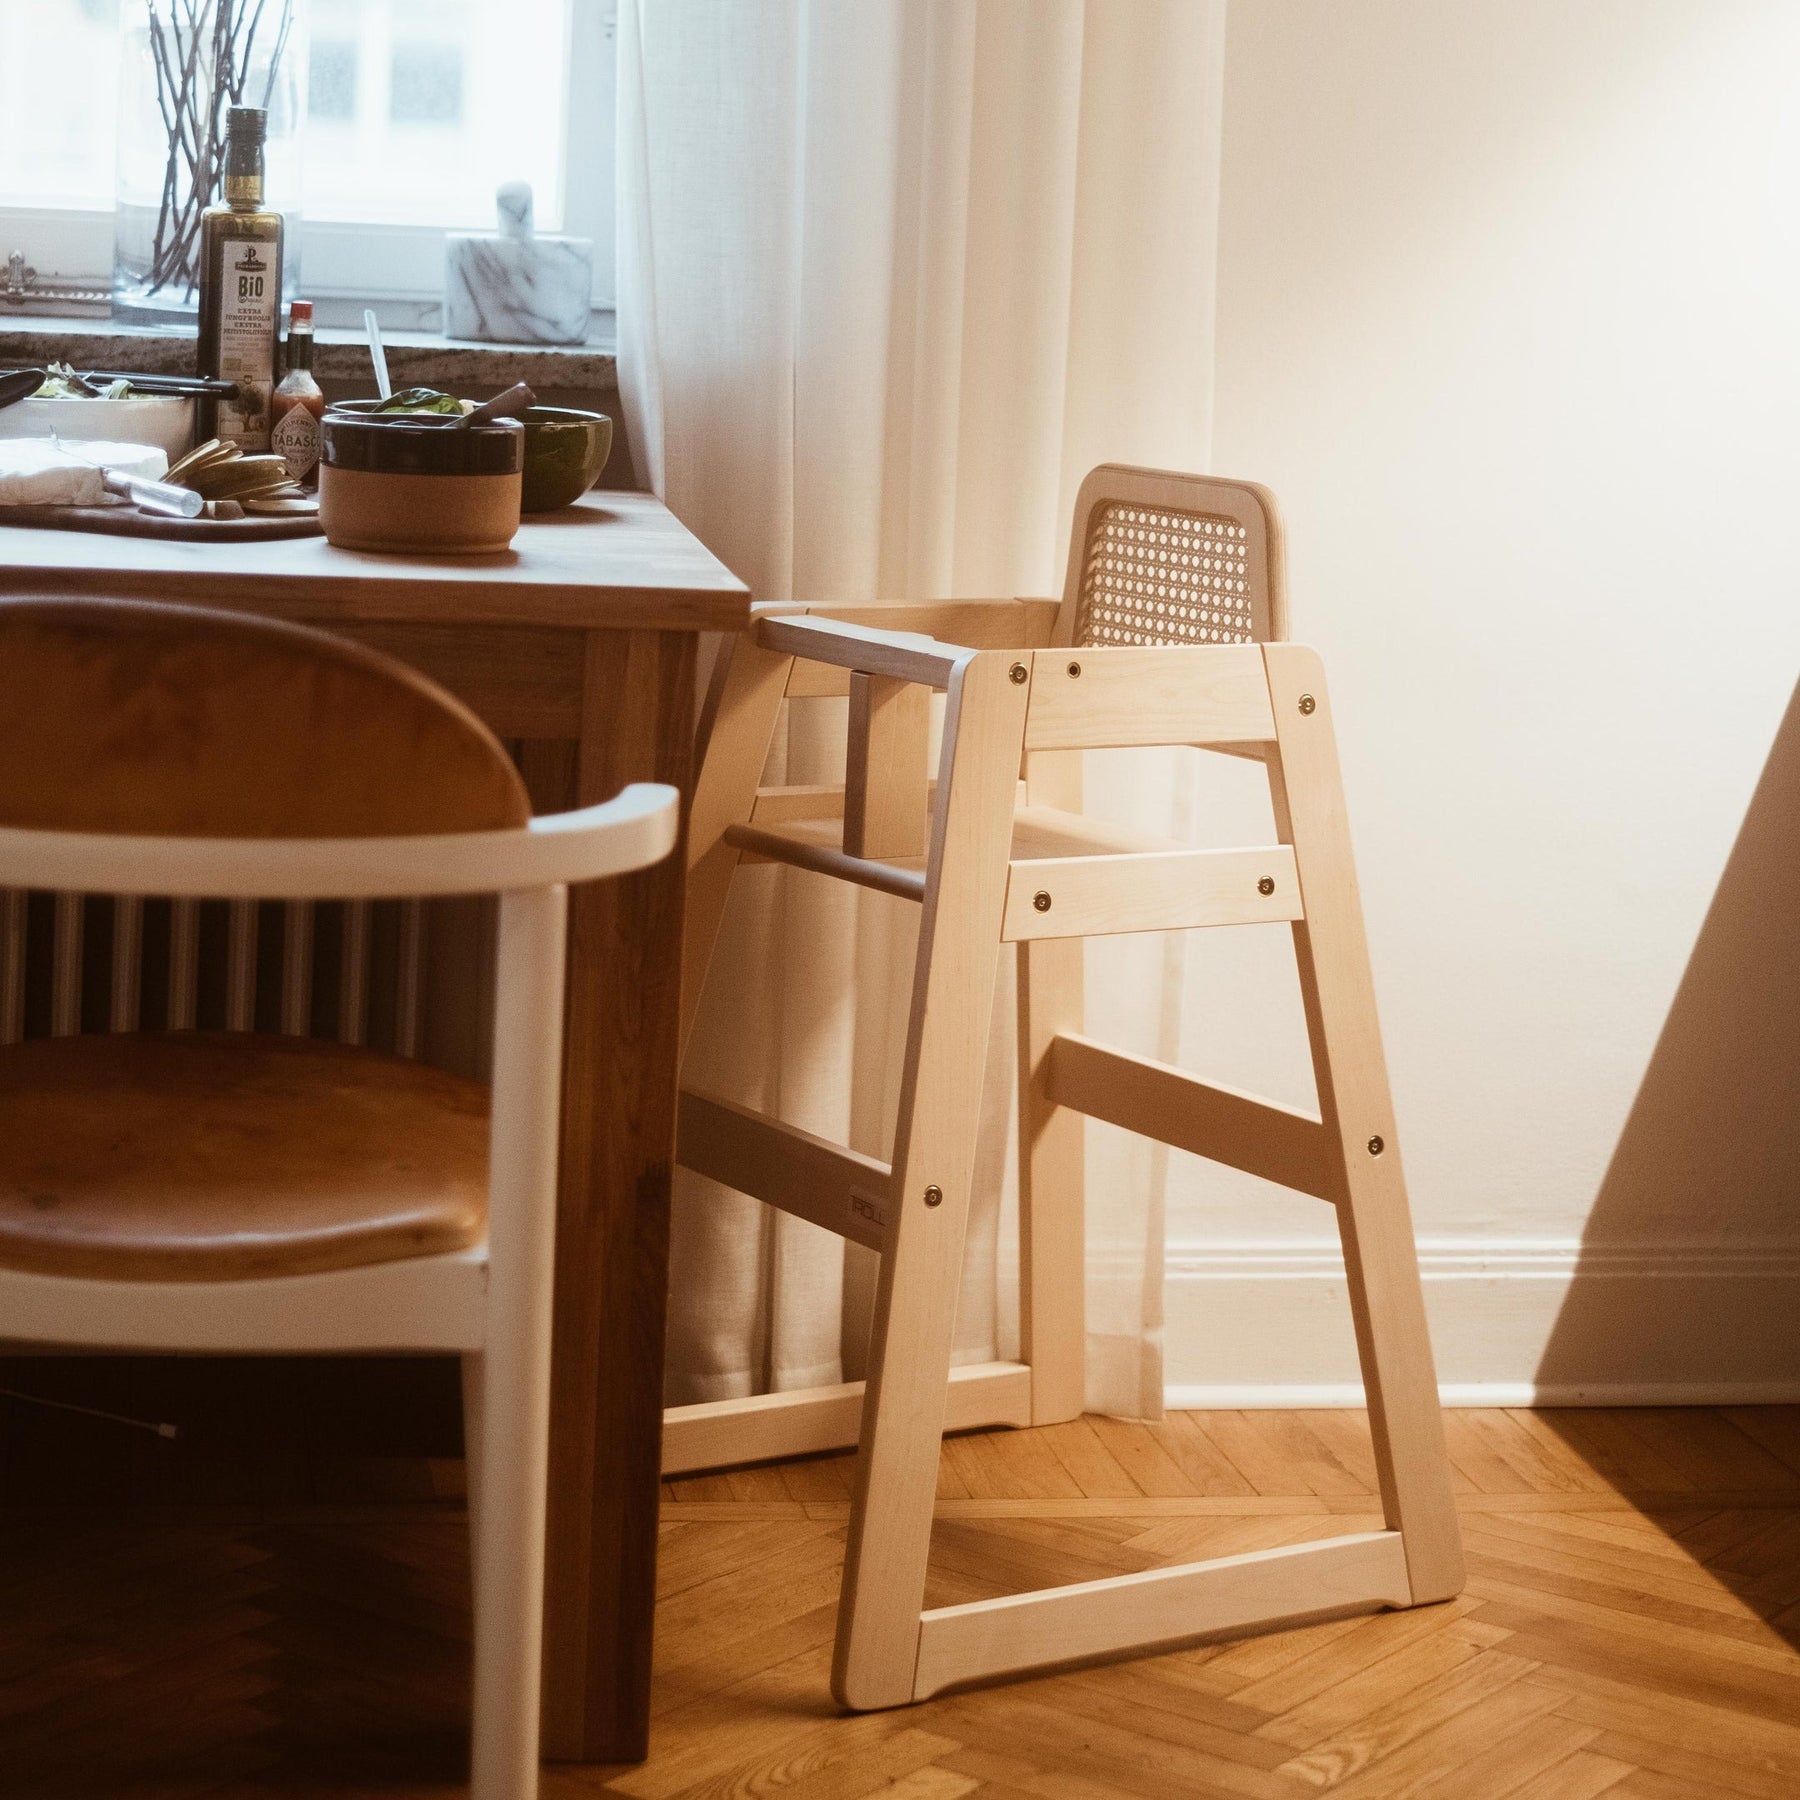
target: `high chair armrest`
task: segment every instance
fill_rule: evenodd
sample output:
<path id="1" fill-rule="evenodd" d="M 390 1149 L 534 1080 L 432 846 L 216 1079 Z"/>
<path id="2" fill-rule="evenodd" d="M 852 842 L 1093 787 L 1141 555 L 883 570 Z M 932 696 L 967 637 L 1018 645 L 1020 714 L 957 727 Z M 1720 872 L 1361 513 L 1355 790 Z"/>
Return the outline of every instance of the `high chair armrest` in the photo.
<path id="1" fill-rule="evenodd" d="M 808 617 L 829 619 L 884 630 L 928 634 L 938 641 L 976 649 L 1026 649 L 1047 647 L 1052 641 L 1060 604 L 1054 600 L 1028 597 L 962 598 L 916 602 L 884 602 L 850 605 L 818 605 L 806 608 Z"/>
<path id="2" fill-rule="evenodd" d="M 874 629 L 868 626 L 806 615 L 777 615 L 758 618 L 751 627 L 757 642 L 765 649 L 858 672 L 889 677 L 938 689 L 947 689 L 956 670 L 977 651 L 943 643 L 923 633 Z"/>
<path id="3" fill-rule="evenodd" d="M 866 650 L 853 655 L 818 647 L 827 642 L 867 644 L 882 640 L 896 650 L 914 651 L 929 645 L 933 651 L 1039 648 L 1050 643 L 1059 606 L 1053 601 L 1027 597 L 804 607 L 776 603 L 756 608 L 752 629 L 760 643 L 810 662 L 919 681 L 941 688 L 947 679 L 941 669 L 913 675 L 885 660 L 877 667 Z M 842 693 L 841 685 L 826 678 L 823 685 L 800 676 L 789 690 L 797 698 L 813 691 Z M 766 630 L 770 624 L 809 626 L 831 635 L 790 638 Z"/>

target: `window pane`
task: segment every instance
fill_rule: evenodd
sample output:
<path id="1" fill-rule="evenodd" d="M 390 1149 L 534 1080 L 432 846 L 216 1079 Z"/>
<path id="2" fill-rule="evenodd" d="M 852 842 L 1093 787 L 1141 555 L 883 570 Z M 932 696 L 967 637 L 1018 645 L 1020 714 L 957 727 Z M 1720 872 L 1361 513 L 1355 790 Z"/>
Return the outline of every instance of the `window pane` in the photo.
<path id="1" fill-rule="evenodd" d="M 533 183 L 540 229 L 561 227 L 568 0 L 313 0 L 310 99 L 305 149 L 306 215 L 317 220 L 480 227 L 493 224 L 493 191 L 503 181 L 522 178 Z"/>
<path id="2" fill-rule="evenodd" d="M 456 46 L 402 41 L 394 47 L 389 118 L 393 125 L 457 126 L 463 121 L 462 55 Z"/>
<path id="3" fill-rule="evenodd" d="M 111 207 L 114 188 L 114 125 L 117 78 L 118 0 L 0 0 L 0 204 Z"/>
<path id="4" fill-rule="evenodd" d="M 569 9 L 576 0 L 311 0 L 303 214 L 321 220 L 482 228 L 493 224 L 493 190 L 510 178 L 533 183 L 539 228 L 559 230 L 563 216 L 563 155 Z M 119 0 L 0 0 L 0 205 L 110 207 L 113 199 Z"/>
<path id="5" fill-rule="evenodd" d="M 309 102 L 309 121 L 313 124 L 353 124 L 356 114 L 358 57 L 355 43 L 341 38 L 313 39 L 311 46 L 308 88 Z"/>

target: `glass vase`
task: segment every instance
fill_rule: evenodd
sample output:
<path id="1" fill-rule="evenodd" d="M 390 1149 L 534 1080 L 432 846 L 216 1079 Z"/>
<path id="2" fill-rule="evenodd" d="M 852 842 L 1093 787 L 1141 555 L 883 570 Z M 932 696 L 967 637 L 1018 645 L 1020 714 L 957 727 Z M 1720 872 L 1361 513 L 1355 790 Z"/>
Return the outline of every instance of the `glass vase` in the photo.
<path id="1" fill-rule="evenodd" d="M 189 331 L 197 328 L 200 213 L 220 197 L 228 110 L 234 104 L 266 108 L 266 202 L 284 214 L 283 299 L 299 293 L 300 147 L 307 72 L 305 0 L 121 0 L 121 55 L 115 198 L 114 317 L 133 324 Z"/>

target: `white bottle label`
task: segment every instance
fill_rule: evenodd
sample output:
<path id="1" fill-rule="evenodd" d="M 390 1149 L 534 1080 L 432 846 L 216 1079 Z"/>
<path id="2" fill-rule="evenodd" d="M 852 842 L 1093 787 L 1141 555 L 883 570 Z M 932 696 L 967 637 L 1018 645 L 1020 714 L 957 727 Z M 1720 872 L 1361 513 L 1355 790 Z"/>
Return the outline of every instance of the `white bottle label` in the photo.
<path id="1" fill-rule="evenodd" d="M 222 257 L 220 308 L 220 376 L 238 383 L 237 399 L 218 402 L 216 436 L 239 444 L 247 452 L 266 451 L 270 442 L 270 398 L 273 390 L 276 328 L 280 299 L 271 245 L 228 240 Z"/>
<path id="2" fill-rule="evenodd" d="M 320 421 L 304 405 L 294 405 L 286 412 L 274 428 L 271 438 L 271 450 L 285 459 L 287 474 L 292 480 L 301 481 L 311 474 L 318 463 L 321 451 L 322 430 Z"/>

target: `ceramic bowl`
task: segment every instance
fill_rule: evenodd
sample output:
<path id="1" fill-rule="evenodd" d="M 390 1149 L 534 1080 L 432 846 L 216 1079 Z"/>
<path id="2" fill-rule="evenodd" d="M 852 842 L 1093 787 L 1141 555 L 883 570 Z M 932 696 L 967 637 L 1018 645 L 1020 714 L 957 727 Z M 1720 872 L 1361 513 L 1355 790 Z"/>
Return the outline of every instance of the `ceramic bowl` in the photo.
<path id="1" fill-rule="evenodd" d="M 612 444 L 613 422 L 607 415 L 557 407 L 535 406 L 524 410 L 525 460 L 522 507 L 525 513 L 545 512 L 569 505 L 592 487 L 606 465 Z"/>
<path id="2" fill-rule="evenodd" d="M 525 427 L 510 419 L 463 427 L 448 415 L 371 415 L 369 408 L 332 407 L 323 419 L 320 473 L 320 522 L 328 542 L 347 549 L 434 554 L 484 554 L 506 550 L 519 524 Z"/>
<path id="3" fill-rule="evenodd" d="M 0 409 L 0 438 L 59 438 L 71 441 L 102 441 L 151 445 L 163 449 L 171 464 L 194 446 L 194 400 L 186 396 L 140 396 L 122 399 L 87 398 L 25 399 Z"/>

